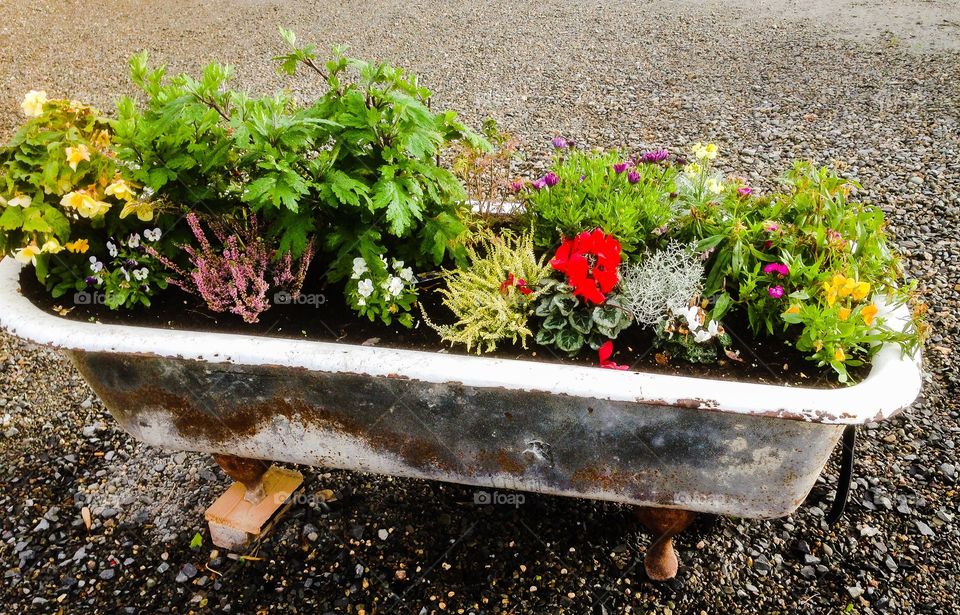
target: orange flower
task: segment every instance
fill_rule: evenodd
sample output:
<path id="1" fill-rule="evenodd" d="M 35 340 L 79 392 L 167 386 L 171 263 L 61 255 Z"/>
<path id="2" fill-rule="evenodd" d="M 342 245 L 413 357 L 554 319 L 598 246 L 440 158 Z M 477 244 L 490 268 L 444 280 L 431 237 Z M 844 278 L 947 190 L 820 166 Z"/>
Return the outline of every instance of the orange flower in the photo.
<path id="1" fill-rule="evenodd" d="M 838 312 L 838 316 L 841 321 L 846 321 L 849 317 L 852 309 L 845 307 L 841 307 Z"/>
<path id="2" fill-rule="evenodd" d="M 878 309 L 875 304 L 872 303 L 862 308 L 860 314 L 864 321 L 868 326 L 872 324 L 878 312 Z"/>
<path id="3" fill-rule="evenodd" d="M 842 348 L 839 347 L 835 350 L 834 355 L 834 360 L 838 362 L 843 362 L 846 358 Z"/>

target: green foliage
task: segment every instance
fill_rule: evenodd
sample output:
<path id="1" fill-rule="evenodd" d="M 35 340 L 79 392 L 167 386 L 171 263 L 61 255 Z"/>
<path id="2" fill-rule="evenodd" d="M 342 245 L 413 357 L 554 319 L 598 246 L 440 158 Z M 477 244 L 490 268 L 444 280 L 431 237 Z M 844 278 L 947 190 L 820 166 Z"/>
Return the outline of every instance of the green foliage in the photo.
<path id="1" fill-rule="evenodd" d="M 762 199 L 738 194 L 736 184 L 727 184 L 710 199 L 693 202 L 688 214 L 678 221 L 677 235 L 682 239 L 698 241 L 698 249 L 710 252 L 704 294 L 716 298 L 715 315 L 720 318 L 727 309 L 745 309 L 753 333 L 775 334 L 791 323 L 803 326 L 797 335 L 797 348 L 810 352 L 822 364 L 830 364 L 844 381 L 847 375 L 843 365 L 858 365 L 876 350 L 875 342 L 897 342 L 909 350 L 919 343 L 923 327 L 916 321 L 910 326 L 913 333 L 906 338 L 883 327 L 838 323 L 833 302 L 828 302 L 823 287 L 837 276 L 863 283 L 870 293 L 885 295 L 892 307 L 907 302 L 911 290 L 897 287 L 901 278 L 901 266 L 886 238 L 881 210 L 849 199 L 850 192 L 860 186 L 829 170 L 798 161 L 784 178 L 784 191 Z M 804 315 L 783 315 L 791 304 Z M 770 265 L 783 265 L 788 273 L 767 270 Z"/>
<path id="2" fill-rule="evenodd" d="M 319 59 L 314 45 L 298 47 L 294 33 L 280 29 L 291 51 L 276 58 L 282 72 L 293 75 L 301 65 L 321 77 L 327 89 L 312 105 L 300 106 L 286 92 L 256 99 L 227 87 L 234 71 L 228 65 L 210 64 L 198 80 L 188 75 L 167 76 L 164 67 L 150 69 L 145 52 L 131 59 L 131 79 L 146 95 L 141 108 L 130 98 L 121 99 L 116 129 L 120 156 L 134 167 L 134 177 L 162 198 L 192 210 L 228 217 L 243 203 L 263 219 L 269 235 L 279 238 L 280 253 L 302 254 L 313 234 L 319 235 L 330 265 L 327 275 L 332 282 L 348 276 L 353 260 L 360 257 L 374 268 L 382 255 L 390 255 L 420 267 L 437 266 L 449 258 L 462 261 L 466 194 L 455 176 L 436 162 L 443 147 L 462 139 L 479 148 L 485 142 L 462 125 L 450 111 L 435 113 L 429 109 L 430 90 L 420 86 L 416 77 L 394 67 L 350 58 L 337 48 L 326 62 Z M 389 307 L 405 310 L 405 302 L 388 301 Z M 372 314 L 369 302 L 362 312 Z"/>
<path id="3" fill-rule="evenodd" d="M 674 206 L 671 194 L 674 190 L 673 178 L 677 174 L 672 167 L 655 164 L 642 164 L 616 172 L 614 165 L 624 161 L 618 152 L 595 152 L 563 151 L 555 159 L 552 169 L 558 180 L 557 185 L 538 188 L 531 186 L 523 195 L 527 210 L 534 222 L 537 245 L 541 247 L 555 246 L 564 237 L 569 238 L 584 230 L 598 228 L 620 240 L 625 256 L 634 255 L 655 237 L 654 232 L 670 221 L 674 215 Z M 636 173 L 634 184 L 630 180 L 630 172 Z"/>
<path id="4" fill-rule="evenodd" d="M 549 279 L 544 282 L 534 314 L 542 319 L 534 340 L 539 344 L 554 347 L 570 356 L 574 356 L 580 352 L 584 345 L 588 345 L 596 351 L 605 341 L 614 339 L 633 322 L 633 316 L 616 293 L 609 294 L 604 304 L 595 306 L 589 305 L 574 296 L 572 285 L 553 279 Z"/>
<path id="5" fill-rule="evenodd" d="M 545 255 L 539 258 L 535 255 L 532 234 L 517 235 L 507 232 L 498 235 L 488 232 L 478 236 L 476 244 L 467 246 L 469 266 L 444 273 L 445 285 L 439 292 L 443 299 L 443 304 L 452 311 L 456 319 L 453 324 L 444 326 L 432 325 L 446 342 L 464 344 L 468 351 L 493 352 L 501 341 L 519 342 L 525 349 L 527 338 L 533 334 L 528 325 L 535 303 L 542 291 L 538 286 L 550 273 L 550 268 L 545 263 Z"/>

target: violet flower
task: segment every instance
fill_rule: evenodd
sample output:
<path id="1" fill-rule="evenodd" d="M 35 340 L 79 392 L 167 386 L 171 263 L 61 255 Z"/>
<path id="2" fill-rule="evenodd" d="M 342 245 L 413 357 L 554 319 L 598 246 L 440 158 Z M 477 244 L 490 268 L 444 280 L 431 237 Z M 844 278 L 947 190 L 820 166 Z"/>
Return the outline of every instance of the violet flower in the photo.
<path id="1" fill-rule="evenodd" d="M 515 194 L 523 191 L 524 187 L 524 182 L 521 180 L 515 180 L 509 183 L 509 189 L 510 191 Z"/>
<path id="2" fill-rule="evenodd" d="M 746 197 L 751 195 L 753 191 L 749 186 L 742 186 L 737 190 L 737 194 L 742 197 Z"/>
<path id="3" fill-rule="evenodd" d="M 778 224 L 774 223 L 771 223 L 767 225 L 766 224 L 765 229 L 769 232 L 774 232 L 778 230 L 780 228 Z"/>
<path id="4" fill-rule="evenodd" d="M 640 162 L 650 164 L 662 162 L 669 157 L 669 152 L 665 149 L 658 149 L 643 153 L 639 158 Z"/>
<path id="5" fill-rule="evenodd" d="M 543 177 L 532 182 L 531 185 L 535 190 L 541 190 L 547 186 L 546 180 Z"/>
<path id="6" fill-rule="evenodd" d="M 559 177 L 553 172 L 548 172 L 543 178 L 543 180 L 548 187 L 552 187 L 556 185 L 559 181 Z"/>
<path id="7" fill-rule="evenodd" d="M 628 175 L 628 179 L 629 183 L 634 184 L 639 183 L 641 176 L 636 170 L 632 170 Z"/>
<path id="8" fill-rule="evenodd" d="M 615 173 L 620 174 L 627 170 L 629 164 L 625 162 L 620 162 L 622 163 L 617 163 L 613 165 L 613 169 Z"/>
<path id="9" fill-rule="evenodd" d="M 767 288 L 768 293 L 771 298 L 778 299 L 782 298 L 784 294 L 784 290 L 782 286 L 778 285 Z"/>
<path id="10" fill-rule="evenodd" d="M 558 149 L 562 149 L 567 148 L 569 144 L 567 140 L 560 136 L 555 136 L 551 142 L 554 148 Z"/>

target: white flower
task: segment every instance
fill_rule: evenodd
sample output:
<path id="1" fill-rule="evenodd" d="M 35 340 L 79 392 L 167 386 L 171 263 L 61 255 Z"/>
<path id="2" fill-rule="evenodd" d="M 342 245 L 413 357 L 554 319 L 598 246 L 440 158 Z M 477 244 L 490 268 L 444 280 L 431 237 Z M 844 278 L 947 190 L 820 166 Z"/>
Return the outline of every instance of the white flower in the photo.
<path id="1" fill-rule="evenodd" d="M 109 253 L 111 257 L 115 257 L 118 255 L 118 251 L 116 245 L 112 242 L 108 241 L 106 245 Z"/>
<path id="2" fill-rule="evenodd" d="M 709 191 L 715 194 L 720 194 L 723 190 L 723 183 L 715 178 L 711 178 L 706 181 L 706 186 Z"/>
<path id="3" fill-rule="evenodd" d="M 128 283 L 130 280 L 130 275 L 123 266 L 122 268 L 121 266 L 120 271 L 125 278 Z"/>
<path id="4" fill-rule="evenodd" d="M 368 297 L 372 294 L 374 289 L 374 285 L 372 280 L 368 278 L 360 281 L 357 288 L 359 295 L 364 298 Z"/>
<path id="5" fill-rule="evenodd" d="M 413 272 L 411 268 L 408 267 L 401 270 L 398 275 L 401 278 L 407 282 L 413 283 L 415 281 Z"/>
<path id="6" fill-rule="evenodd" d="M 128 242 L 128 247 L 136 248 L 140 246 L 140 241 L 141 237 L 138 233 L 134 233 L 129 236 Z"/>
<path id="7" fill-rule="evenodd" d="M 160 228 L 155 228 L 153 229 L 148 229 L 143 232 L 144 236 L 148 241 L 155 242 L 159 240 L 162 234 Z"/>
<path id="8" fill-rule="evenodd" d="M 24 195 L 19 195 L 15 197 L 6 201 L 6 205 L 14 207 L 21 207 L 25 208 L 30 206 L 32 200 L 30 196 Z"/>
<path id="9" fill-rule="evenodd" d="M 103 263 L 99 262 L 95 256 L 91 256 L 89 259 L 90 263 L 90 268 L 93 273 L 99 273 L 103 268 Z"/>
<path id="10" fill-rule="evenodd" d="M 42 91 L 30 90 L 25 96 L 21 104 L 24 114 L 29 117 L 35 117 L 43 114 L 43 106 L 48 100 L 46 92 Z"/>
<path id="11" fill-rule="evenodd" d="M 393 268 L 395 271 L 399 271 L 403 268 L 404 262 L 405 261 L 399 260 L 394 260 L 393 263 Z"/>
<path id="12" fill-rule="evenodd" d="M 147 278 L 149 272 L 147 268 L 143 268 L 139 269 L 133 271 L 133 275 L 139 282 Z"/>
<path id="13" fill-rule="evenodd" d="M 360 298 L 357 303 L 359 307 L 360 306 L 365 306 L 366 304 L 366 302 L 364 298 Z"/>
<path id="14" fill-rule="evenodd" d="M 365 261 L 362 257 L 358 257 L 353 260 L 353 273 L 352 278 L 357 279 L 369 270 Z"/>
<path id="15" fill-rule="evenodd" d="M 404 287 L 404 281 L 400 278 L 395 276 L 391 276 L 388 283 L 387 289 L 391 296 L 395 297 L 400 295 L 403 291 Z"/>

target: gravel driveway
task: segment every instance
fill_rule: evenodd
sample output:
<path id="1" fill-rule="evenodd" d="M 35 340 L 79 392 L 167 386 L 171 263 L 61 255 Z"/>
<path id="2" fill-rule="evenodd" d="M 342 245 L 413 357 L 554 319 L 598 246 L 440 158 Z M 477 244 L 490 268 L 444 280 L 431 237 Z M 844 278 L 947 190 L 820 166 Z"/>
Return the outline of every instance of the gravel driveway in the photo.
<path id="1" fill-rule="evenodd" d="M 718 142 L 726 170 L 744 172 L 763 187 L 796 157 L 841 161 L 864 186 L 865 197 L 885 208 L 910 275 L 921 281 L 935 331 L 926 350 L 928 381 L 921 401 L 894 421 L 864 429 L 848 515 L 831 529 L 822 522 L 837 476 L 832 463 L 797 514 L 775 521 L 705 519 L 678 540 L 683 566 L 676 581 L 654 585 L 645 578 L 640 555 L 649 538 L 622 506 L 529 495 L 521 507 L 475 506 L 470 488 L 306 468 L 308 497 L 248 559 L 211 550 L 202 511 L 229 483 L 206 456 L 147 449 L 116 429 L 109 415 L 68 363 L 52 352 L 0 337 L 0 612 L 116 612 L 503 613 L 928 613 L 955 612 L 960 548 L 956 465 L 960 283 L 960 146 L 958 142 L 960 10 L 954 2 L 843 1 L 701 2 L 363 2 L 41 0 L 0 3 L 0 135 L 6 138 L 19 120 L 19 100 L 32 87 L 108 107 L 124 88 L 125 59 L 142 47 L 175 69 L 191 70 L 216 57 L 236 65 L 239 85 L 260 92 L 288 86 L 308 98 L 317 84 L 278 77 L 268 59 L 281 49 L 275 26 L 286 24 L 322 46 L 347 42 L 355 55 L 391 60 L 416 72 L 435 90 L 439 103 L 456 107 L 474 124 L 489 114 L 520 136 L 530 167 L 543 167 L 549 138 L 555 134 L 606 147 L 681 147 L 699 139 Z M 84 505 L 93 512 L 89 531 L 79 513 Z"/>

